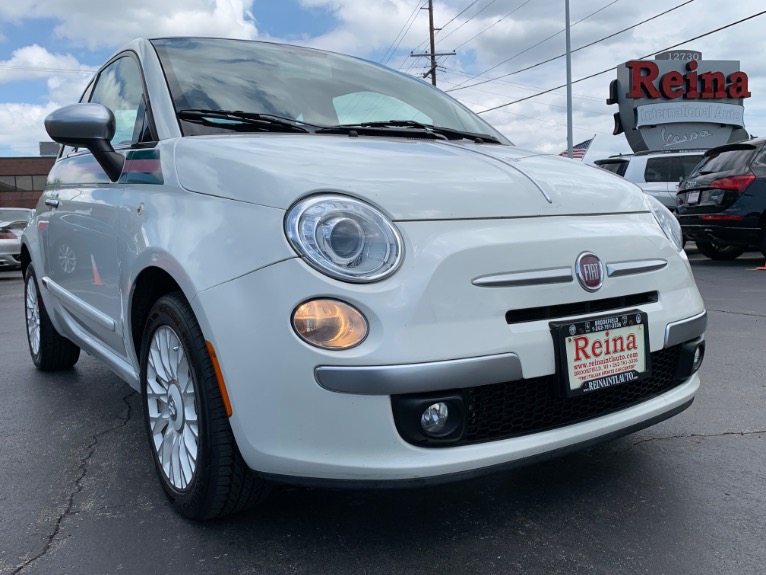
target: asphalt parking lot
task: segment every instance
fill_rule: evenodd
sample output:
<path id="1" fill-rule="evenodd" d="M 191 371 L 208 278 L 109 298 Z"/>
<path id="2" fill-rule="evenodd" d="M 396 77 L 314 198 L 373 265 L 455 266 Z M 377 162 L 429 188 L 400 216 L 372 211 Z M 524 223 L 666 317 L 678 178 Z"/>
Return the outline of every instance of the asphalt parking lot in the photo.
<path id="1" fill-rule="evenodd" d="M 733 262 L 712 262 L 691 250 L 690 259 L 709 314 L 706 361 L 701 370 L 702 388 L 690 410 L 637 434 L 556 460 L 459 484 L 400 491 L 369 492 L 278 488 L 260 509 L 233 518 L 199 525 L 182 519 L 170 509 L 153 474 L 137 394 L 98 362 L 84 355 L 74 370 L 52 375 L 36 371 L 29 359 L 24 329 L 21 273 L 0 272 L 0 509 L 0 574 L 194 573 L 223 574 L 419 573 L 640 574 L 763 574 L 766 554 L 766 271 L 754 271 L 764 260 L 751 252 Z"/>

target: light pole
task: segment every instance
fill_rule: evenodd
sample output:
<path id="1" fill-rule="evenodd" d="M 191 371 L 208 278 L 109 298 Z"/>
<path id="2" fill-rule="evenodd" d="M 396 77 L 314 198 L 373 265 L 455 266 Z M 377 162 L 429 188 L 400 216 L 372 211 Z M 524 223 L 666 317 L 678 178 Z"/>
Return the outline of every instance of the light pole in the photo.
<path id="1" fill-rule="evenodd" d="M 570 19 L 569 0 L 565 0 L 565 11 L 566 63 L 566 77 L 567 117 L 567 157 L 573 158 L 573 137 L 572 114 L 572 86 L 571 63 Z"/>

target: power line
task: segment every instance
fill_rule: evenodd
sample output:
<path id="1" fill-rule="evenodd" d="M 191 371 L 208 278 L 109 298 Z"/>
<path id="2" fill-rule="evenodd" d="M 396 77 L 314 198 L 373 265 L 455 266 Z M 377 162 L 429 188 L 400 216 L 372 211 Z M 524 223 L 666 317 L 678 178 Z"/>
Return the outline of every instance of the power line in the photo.
<path id="1" fill-rule="evenodd" d="M 584 49 L 599 43 L 664 15 L 695 1 L 696 0 L 688 0 L 674 7 L 612 34 L 577 48 L 571 51 L 573 53 Z M 564 57 L 566 54 L 559 55 L 518 70 L 493 78 L 474 83 L 466 86 L 461 85 L 459 88 L 454 88 L 453 90 L 468 88 L 490 82 L 526 71 Z M 534 47 L 563 32 L 562 30 L 524 51 L 519 53 L 489 69 L 473 77 L 477 77 L 482 75 L 492 70 Z M 585 18 L 575 23 L 573 26 L 585 19 Z M 596 12 L 586 17 L 587 18 L 596 13 Z"/>
<path id="2" fill-rule="evenodd" d="M 455 16 L 442 26 L 441 29 L 442 30 L 445 28 L 469 9 L 476 4 L 479 0 L 474 0 Z"/>
<path id="3" fill-rule="evenodd" d="M 512 112 L 504 109 L 500 111 L 509 115 L 516 116 L 524 118 L 556 125 L 561 126 L 566 126 L 566 124 L 543 118 Z M 584 128 L 573 126 L 576 129 L 584 131 L 593 132 L 592 127 Z M 462 103 L 474 106 L 480 106 L 476 103 L 460 99 Z M 597 131 L 597 133 L 605 135 L 613 135 L 610 133 Z M 450 84 L 450 82 L 443 80 L 446 83 Z"/>
<path id="4" fill-rule="evenodd" d="M 647 58 L 713 34 L 757 17 L 766 14 L 766 10 L 755 14 L 686 40 L 638 58 L 639 60 Z M 553 88 L 504 104 L 490 108 L 477 112 L 477 114 L 482 114 L 537 97 L 557 90 L 566 87 L 566 83 Z M 617 69 L 617 65 L 601 71 L 581 78 L 572 82 L 572 84 L 578 83 Z"/>
<path id="5" fill-rule="evenodd" d="M 472 78 L 476 78 L 489 72 L 495 69 L 513 59 L 535 48 L 565 31 L 566 30 L 561 30 L 547 37 L 533 45 L 503 61 L 488 69 L 476 75 L 472 76 Z M 620 1 L 621 0 L 613 0 L 604 6 L 572 24 L 572 27 L 597 14 L 612 5 Z M 468 80 L 467 80 L 460 83 L 455 89 L 465 84 Z"/>
<path id="6" fill-rule="evenodd" d="M 472 16 L 466 20 L 462 22 L 459 26 L 447 34 L 443 37 L 440 37 L 440 42 L 452 35 L 482 12 L 484 11 L 494 4 L 498 0 L 491 0 L 490 2 Z"/>
<path id="7" fill-rule="evenodd" d="M 523 84 L 515 82 L 505 81 L 500 81 L 500 83 L 526 90 L 535 91 L 539 91 L 543 89 L 541 87 L 528 84 Z M 581 94 L 573 94 L 574 98 L 599 102 L 600 103 L 604 103 L 604 98 L 598 98 Z M 466 77 L 472 77 L 467 74 L 450 68 L 445 70 L 451 73 Z M 564 94 L 554 93 L 553 96 L 564 96 Z"/>
<path id="8" fill-rule="evenodd" d="M 75 69 L 55 68 L 31 66 L 2 65 L 0 66 L 0 70 L 20 70 L 35 71 L 48 72 L 71 73 L 94 73 L 96 69 L 91 70 L 85 69 Z"/>
<path id="9" fill-rule="evenodd" d="M 519 6 L 512 10 L 489 26 L 484 29 L 469 39 L 457 46 L 455 49 L 456 50 L 483 34 L 496 25 L 520 9 L 527 4 L 533 0 L 526 0 Z M 620 0 L 614 0 L 615 3 Z"/>
<path id="10" fill-rule="evenodd" d="M 417 14 L 421 6 L 422 0 L 418 0 L 415 7 L 410 15 L 402 26 L 394 39 L 387 49 L 383 56 L 379 62 L 385 64 L 389 61 L 404 38 L 409 31 L 417 17 Z M 391 52 L 389 56 L 389 51 Z"/>
<path id="11" fill-rule="evenodd" d="M 440 28 L 435 31 L 437 35 L 450 25 L 454 21 L 458 18 L 464 13 L 476 4 L 480 0 L 474 0 L 467 5 L 467 6 Z M 417 46 L 413 51 L 417 51 L 422 49 L 428 44 L 429 40 L 426 39 Z M 412 63 L 409 68 L 410 70 L 415 66 Z"/>

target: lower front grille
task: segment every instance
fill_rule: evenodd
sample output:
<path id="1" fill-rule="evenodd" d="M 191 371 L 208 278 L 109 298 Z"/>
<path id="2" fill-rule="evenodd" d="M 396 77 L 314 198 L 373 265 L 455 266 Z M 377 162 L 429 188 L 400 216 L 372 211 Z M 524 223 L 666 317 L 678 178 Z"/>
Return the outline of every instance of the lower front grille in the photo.
<path id="1" fill-rule="evenodd" d="M 559 382 L 555 375 L 462 389 L 466 407 L 466 427 L 463 438 L 451 445 L 462 445 L 508 438 L 531 434 L 572 424 L 605 415 L 634 405 L 670 390 L 683 382 L 674 378 L 681 350 L 681 345 L 663 349 L 651 354 L 651 376 L 639 382 L 619 385 L 576 397 L 564 397 L 559 388 Z"/>

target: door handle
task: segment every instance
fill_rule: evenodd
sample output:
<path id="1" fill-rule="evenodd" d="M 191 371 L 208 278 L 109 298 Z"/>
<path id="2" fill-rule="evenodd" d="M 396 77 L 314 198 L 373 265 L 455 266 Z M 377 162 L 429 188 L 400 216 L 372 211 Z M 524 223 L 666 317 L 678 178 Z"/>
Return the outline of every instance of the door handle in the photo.
<path id="1" fill-rule="evenodd" d="M 55 198 L 48 198 L 46 199 L 45 200 L 45 205 L 55 208 L 59 207 L 59 200 Z"/>

